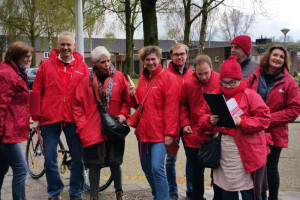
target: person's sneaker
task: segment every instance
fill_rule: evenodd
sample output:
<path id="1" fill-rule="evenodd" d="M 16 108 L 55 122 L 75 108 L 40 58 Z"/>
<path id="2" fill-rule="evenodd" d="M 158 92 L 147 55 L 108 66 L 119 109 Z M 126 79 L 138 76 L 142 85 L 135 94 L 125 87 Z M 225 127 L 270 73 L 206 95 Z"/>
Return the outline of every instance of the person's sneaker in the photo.
<path id="1" fill-rule="evenodd" d="M 170 200 L 178 200 L 178 195 L 176 194 L 170 194 Z"/>
<path id="2" fill-rule="evenodd" d="M 191 199 L 192 200 L 193 198 L 193 192 L 186 192 L 186 198 Z"/>

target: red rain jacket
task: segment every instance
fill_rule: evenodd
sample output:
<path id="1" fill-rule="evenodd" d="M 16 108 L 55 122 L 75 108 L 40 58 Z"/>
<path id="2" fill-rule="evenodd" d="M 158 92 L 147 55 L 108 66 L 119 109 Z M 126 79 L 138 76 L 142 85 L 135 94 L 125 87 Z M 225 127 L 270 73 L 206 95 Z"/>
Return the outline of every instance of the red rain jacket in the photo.
<path id="1" fill-rule="evenodd" d="M 164 70 L 153 86 L 144 104 L 142 115 L 138 124 L 135 131 L 136 136 L 138 141 L 143 142 L 164 142 L 164 136 L 170 136 L 177 140 L 179 135 L 178 131 L 179 111 L 179 91 L 178 84 L 174 75 Z M 139 80 L 136 92 L 139 102 L 142 102 L 143 98 L 147 94 L 148 87 L 155 78 L 155 76 L 163 70 L 161 65 L 159 65 L 152 75 L 150 80 L 144 75 L 142 74 Z M 133 97 L 131 95 L 130 101 L 130 105 L 135 108 L 138 107 Z M 144 71 L 148 69 L 144 69 Z"/>
<path id="2" fill-rule="evenodd" d="M 11 60 L 10 63 L 2 62 L 0 64 L 0 143 L 17 143 L 28 140 L 29 130 L 29 93 L 28 88 L 26 83 L 19 74 L 21 73 L 18 68 L 16 64 Z"/>
<path id="3" fill-rule="evenodd" d="M 265 129 L 269 126 L 270 120 L 270 112 L 268 107 L 261 98 L 259 94 L 250 89 L 245 88 L 241 97 L 239 107 L 243 110 L 244 114 L 240 116 L 241 120 L 240 126 L 236 128 L 236 133 L 234 137 L 235 142 L 237 145 L 246 173 L 253 172 L 265 165 L 267 160 L 267 153 L 265 135 Z M 201 131 L 207 131 L 216 132 L 216 128 L 222 128 L 227 129 L 224 127 L 211 126 L 210 120 L 211 113 L 206 101 L 200 115 Z M 218 88 L 215 93 L 221 93 Z"/>
<path id="4" fill-rule="evenodd" d="M 102 132 L 101 127 L 101 117 L 95 100 L 90 82 L 89 77 L 84 77 L 82 81 L 79 83 L 76 91 L 75 102 L 73 106 L 73 113 L 75 120 L 77 128 L 77 133 L 79 133 L 80 138 L 82 142 L 83 147 L 87 147 L 100 142 L 106 140 Z M 109 113 L 115 116 L 122 115 L 128 118 L 130 111 L 127 101 L 128 97 L 128 90 L 127 83 L 123 74 L 116 70 L 113 79 L 113 83 L 112 94 L 111 99 L 109 105 Z M 93 77 L 96 78 L 96 76 Z"/>
<path id="5" fill-rule="evenodd" d="M 38 70 L 33 84 L 33 91 L 40 92 L 41 98 L 41 116 L 33 116 L 33 120 L 40 121 L 40 124 L 43 125 L 50 124 L 63 121 L 68 122 L 74 123 L 74 120 L 72 112 L 72 105 L 74 101 L 75 94 L 78 84 L 82 78 L 89 75 L 89 71 L 87 65 L 83 62 L 83 58 L 78 52 L 73 52 L 73 57 L 75 58 L 71 63 L 66 66 L 58 59 L 59 51 L 57 50 L 52 50 L 49 59 L 45 60 L 41 65 Z"/>
<path id="6" fill-rule="evenodd" d="M 286 68 L 284 68 L 284 77 L 276 82 L 270 92 L 267 99 L 266 103 L 270 110 L 271 114 L 271 121 L 268 130 L 271 134 L 274 146 L 281 147 L 288 147 L 288 123 L 293 122 L 298 116 L 300 112 L 300 99 L 299 88 L 296 82 L 292 76 L 288 72 Z M 260 72 L 261 68 L 259 65 L 254 71 L 248 78 L 246 81 L 248 85 L 248 87 L 256 91 L 257 91 L 258 84 L 260 77 Z"/>
<path id="7" fill-rule="evenodd" d="M 183 84 L 181 95 L 180 108 L 180 123 L 181 129 L 188 125 L 190 125 L 192 129 L 192 134 L 183 133 L 183 137 L 185 145 L 190 148 L 199 148 L 199 145 L 203 143 L 206 138 L 205 134 L 199 132 L 200 128 L 200 124 L 198 122 L 198 117 L 202 106 L 205 101 L 203 93 L 207 93 L 212 92 L 219 86 L 220 77 L 219 73 L 212 71 L 210 79 L 208 83 L 202 83 L 196 76 L 195 71 L 190 79 L 186 80 Z"/>

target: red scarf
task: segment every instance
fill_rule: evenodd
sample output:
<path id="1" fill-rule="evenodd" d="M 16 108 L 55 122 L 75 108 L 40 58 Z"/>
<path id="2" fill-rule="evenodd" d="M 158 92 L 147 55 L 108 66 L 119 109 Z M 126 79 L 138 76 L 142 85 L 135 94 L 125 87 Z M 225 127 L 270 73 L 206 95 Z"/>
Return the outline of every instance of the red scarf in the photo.
<path id="1" fill-rule="evenodd" d="M 240 85 L 235 88 L 231 89 L 225 88 L 221 86 L 220 87 L 221 92 L 224 94 L 226 100 L 229 100 L 230 98 L 234 98 L 239 106 L 240 104 L 241 97 L 243 93 L 242 92 L 246 87 L 247 86 L 246 82 L 242 80 L 240 84 Z M 232 128 L 222 127 L 216 127 L 217 131 L 233 136 L 235 136 L 236 132 L 236 129 Z"/>

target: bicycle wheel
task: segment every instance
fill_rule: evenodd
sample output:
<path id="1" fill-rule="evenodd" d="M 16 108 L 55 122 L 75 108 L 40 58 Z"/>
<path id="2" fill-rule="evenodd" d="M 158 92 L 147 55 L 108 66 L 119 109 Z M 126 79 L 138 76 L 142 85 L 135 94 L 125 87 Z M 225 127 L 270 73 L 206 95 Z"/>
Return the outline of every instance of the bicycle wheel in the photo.
<path id="1" fill-rule="evenodd" d="M 111 177 L 111 172 L 109 167 L 104 167 L 106 168 L 102 168 L 100 174 L 100 182 L 98 191 L 100 192 L 104 190 L 109 187 L 113 180 L 112 175 Z M 86 168 L 85 173 L 85 182 L 84 186 L 85 190 L 89 191 L 90 190 L 89 175 L 89 170 L 90 169 Z"/>
<path id="2" fill-rule="evenodd" d="M 38 136 L 35 132 L 34 130 L 30 129 L 30 134 L 29 139 L 26 146 L 26 159 L 28 167 L 28 171 L 30 175 L 33 179 L 37 179 L 43 176 L 45 172 L 44 167 L 44 156 L 42 152 L 38 138 Z"/>

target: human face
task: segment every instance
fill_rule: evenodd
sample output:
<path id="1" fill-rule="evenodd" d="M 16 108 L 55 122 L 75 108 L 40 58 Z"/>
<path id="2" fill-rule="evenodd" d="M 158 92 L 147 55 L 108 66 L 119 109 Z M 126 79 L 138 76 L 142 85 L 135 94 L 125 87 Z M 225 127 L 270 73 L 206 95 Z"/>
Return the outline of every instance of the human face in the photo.
<path id="1" fill-rule="evenodd" d="M 236 58 L 237 62 L 241 64 L 247 57 L 246 53 L 243 50 L 239 45 L 235 44 L 231 44 L 231 56 L 237 57 Z"/>
<path id="2" fill-rule="evenodd" d="M 18 64 L 26 68 L 29 68 L 32 60 L 32 55 L 31 53 L 27 53 L 27 54 L 23 56 L 18 60 Z"/>
<path id="3" fill-rule="evenodd" d="M 144 64 L 147 69 L 150 73 L 150 74 L 157 69 L 157 68 L 159 64 L 160 63 L 158 58 L 156 54 L 155 53 L 151 53 L 149 54 L 145 57 Z"/>
<path id="4" fill-rule="evenodd" d="M 179 67 L 183 67 L 185 64 L 187 57 L 186 49 L 183 46 L 179 46 L 181 47 L 172 50 L 171 58 L 175 65 L 177 65 Z"/>
<path id="5" fill-rule="evenodd" d="M 208 83 L 209 79 L 210 81 L 212 67 L 207 63 L 205 62 L 204 62 L 200 63 L 201 64 L 195 66 L 195 72 L 198 79 L 203 83 Z"/>
<path id="6" fill-rule="evenodd" d="M 61 55 L 62 60 L 65 61 L 70 61 L 72 58 L 72 53 L 74 52 L 75 48 L 75 43 L 72 35 L 61 35 L 58 43 L 58 47 Z"/>
<path id="7" fill-rule="evenodd" d="M 108 72 L 109 68 L 110 64 L 111 66 L 110 57 L 105 55 L 104 55 L 102 56 L 101 56 L 99 60 L 95 61 L 92 61 L 93 65 L 96 66 L 97 69 L 101 72 Z"/>
<path id="8" fill-rule="evenodd" d="M 223 78 L 220 82 L 221 86 L 228 89 L 232 89 L 238 87 L 240 84 L 240 80 L 235 79 L 231 78 Z"/>
<path id="9" fill-rule="evenodd" d="M 272 71 L 275 72 L 280 70 L 283 66 L 285 58 L 285 55 L 283 51 L 279 49 L 275 49 L 271 52 L 269 62 L 269 71 L 272 72 Z"/>

